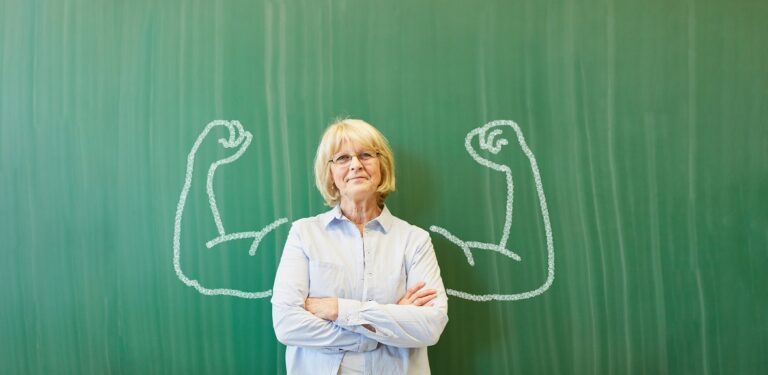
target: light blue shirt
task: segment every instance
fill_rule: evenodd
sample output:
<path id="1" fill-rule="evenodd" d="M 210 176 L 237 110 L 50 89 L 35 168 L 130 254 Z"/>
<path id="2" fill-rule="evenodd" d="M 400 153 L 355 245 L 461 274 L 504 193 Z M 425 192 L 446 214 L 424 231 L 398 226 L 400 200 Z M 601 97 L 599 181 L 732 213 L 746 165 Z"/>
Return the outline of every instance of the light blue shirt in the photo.
<path id="1" fill-rule="evenodd" d="M 273 325 L 278 340 L 286 346 L 286 364 L 288 374 L 317 374 L 336 375 L 346 353 L 363 363 L 366 374 L 429 374 L 427 348 L 437 342 L 447 322 L 447 298 L 432 244 L 428 232 L 393 216 L 385 205 L 379 217 L 366 223 L 363 236 L 352 221 L 344 217 L 338 207 L 317 216 L 298 220 L 292 224 L 276 275 L 272 300 Z M 304 309 L 306 297 L 338 297 L 339 314 L 335 322 L 319 319 Z M 426 283 L 425 289 L 434 289 L 438 292 L 432 306 L 397 305 L 398 300 L 420 280 Z M 362 324 L 369 324 L 375 328 L 375 333 L 367 329 Z"/>

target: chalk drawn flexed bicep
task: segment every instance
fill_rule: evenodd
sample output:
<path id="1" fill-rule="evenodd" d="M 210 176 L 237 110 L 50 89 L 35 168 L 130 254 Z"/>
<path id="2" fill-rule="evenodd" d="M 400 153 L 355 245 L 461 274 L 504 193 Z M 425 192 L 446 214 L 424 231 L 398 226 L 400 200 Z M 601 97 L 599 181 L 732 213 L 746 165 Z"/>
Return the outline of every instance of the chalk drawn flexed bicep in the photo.
<path id="1" fill-rule="evenodd" d="M 487 125 L 483 127 L 474 129 L 468 133 L 465 139 L 465 147 L 467 151 L 479 164 L 505 174 L 507 186 L 507 203 L 504 227 L 502 237 L 498 243 L 489 243 L 474 241 L 463 241 L 451 233 L 447 229 L 432 225 L 429 229 L 438 233 L 457 245 L 463 250 L 469 264 L 474 266 L 475 262 L 471 250 L 474 249 L 495 251 L 504 255 L 517 261 L 521 260 L 520 256 L 516 253 L 506 248 L 512 218 L 514 185 L 511 170 L 507 165 L 497 163 L 484 158 L 478 154 L 473 145 L 473 140 L 477 139 L 477 143 L 482 150 L 497 154 L 502 148 L 508 144 L 508 140 L 498 136 L 502 135 L 502 130 L 498 126 L 490 127 Z"/>
<path id="2" fill-rule="evenodd" d="M 431 231 L 441 235 L 461 248 L 470 265 L 474 266 L 475 262 L 472 253 L 473 249 L 496 251 L 516 261 L 522 261 L 520 256 L 507 248 L 510 230 L 512 223 L 514 199 L 514 184 L 512 171 L 510 167 L 502 162 L 490 160 L 480 155 L 473 145 L 477 144 L 482 151 L 496 155 L 505 147 L 511 147 L 507 134 L 513 133 L 520 147 L 530 162 L 531 170 L 534 178 L 546 236 L 547 250 L 547 277 L 544 283 L 537 289 L 523 293 L 509 294 L 473 294 L 452 289 L 448 289 L 448 294 L 465 299 L 476 301 L 502 300 L 507 301 L 530 298 L 540 294 L 547 290 L 554 280 L 554 251 L 552 235 L 548 211 L 538 168 L 534 155 L 526 143 L 521 130 L 515 122 L 507 120 L 496 120 L 474 129 L 468 133 L 465 139 L 465 148 L 472 158 L 480 165 L 504 174 L 506 183 L 506 207 L 504 224 L 501 237 L 498 243 L 492 243 L 473 241 L 464 241 L 444 228 L 434 225 L 430 227 Z"/>
<path id="3" fill-rule="evenodd" d="M 187 158 L 185 180 L 178 203 L 175 218 L 173 243 L 174 255 L 173 260 L 174 268 L 179 279 L 187 285 L 193 287 L 203 294 L 208 295 L 226 295 L 244 298 L 264 298 L 271 295 L 271 290 L 256 292 L 247 292 L 233 289 L 221 288 L 207 288 L 198 281 L 190 278 L 184 273 L 181 267 L 181 223 L 194 172 L 195 157 L 200 146 L 214 127 L 226 127 L 229 137 L 217 139 L 224 148 L 235 150 L 233 154 L 214 162 L 209 166 L 206 181 L 206 191 L 211 212 L 217 228 L 218 236 L 206 243 L 207 249 L 228 241 L 243 239 L 252 240 L 248 254 L 254 255 L 261 240 L 270 232 L 282 224 L 288 222 L 287 218 L 280 218 L 258 231 L 227 233 L 219 213 L 213 186 L 214 175 L 219 166 L 234 162 L 246 151 L 252 140 L 252 134 L 244 129 L 238 121 L 215 120 L 209 123 L 197 138 Z"/>

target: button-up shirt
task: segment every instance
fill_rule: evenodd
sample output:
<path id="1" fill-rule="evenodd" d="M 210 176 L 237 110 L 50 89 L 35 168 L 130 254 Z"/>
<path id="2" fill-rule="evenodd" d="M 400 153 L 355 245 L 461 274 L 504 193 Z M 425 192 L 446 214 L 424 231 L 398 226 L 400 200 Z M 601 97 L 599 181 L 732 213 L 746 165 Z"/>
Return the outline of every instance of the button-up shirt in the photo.
<path id="1" fill-rule="evenodd" d="M 432 244 L 428 232 L 393 216 L 385 205 L 378 217 L 365 224 L 362 235 L 355 224 L 342 215 L 341 209 L 337 206 L 328 212 L 293 222 L 276 275 L 272 299 L 273 326 L 278 340 L 286 346 L 286 365 L 288 374 L 337 374 L 345 354 L 364 365 L 364 374 L 429 374 L 427 347 L 437 342 L 447 322 L 447 298 Z M 322 320 L 304 309 L 306 297 L 338 297 L 338 317 L 336 321 Z M 409 288 L 421 281 L 426 283 L 425 289 L 437 289 L 437 296 L 430 305 L 418 306 L 397 304 Z M 364 328 L 364 324 L 372 326 L 375 331 Z"/>

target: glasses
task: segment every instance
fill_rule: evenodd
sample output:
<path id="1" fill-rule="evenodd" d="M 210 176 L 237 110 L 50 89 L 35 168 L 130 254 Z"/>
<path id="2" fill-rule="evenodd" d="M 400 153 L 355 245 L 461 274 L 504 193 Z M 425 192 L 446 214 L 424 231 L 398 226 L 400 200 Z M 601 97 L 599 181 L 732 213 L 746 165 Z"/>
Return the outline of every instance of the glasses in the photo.
<path id="1" fill-rule="evenodd" d="M 361 163 L 368 164 L 372 162 L 376 158 L 381 154 L 371 151 L 363 151 L 355 155 L 351 154 L 345 154 L 339 155 L 334 158 L 328 162 L 333 164 L 337 166 L 347 166 L 351 161 L 353 157 L 357 157 L 357 158 Z"/>

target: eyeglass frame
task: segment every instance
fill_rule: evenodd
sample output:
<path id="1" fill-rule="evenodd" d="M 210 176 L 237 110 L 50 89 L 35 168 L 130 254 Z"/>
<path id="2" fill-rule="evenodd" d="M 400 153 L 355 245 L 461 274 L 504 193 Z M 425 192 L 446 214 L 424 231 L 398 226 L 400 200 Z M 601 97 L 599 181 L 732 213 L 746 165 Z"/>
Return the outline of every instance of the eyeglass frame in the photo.
<path id="1" fill-rule="evenodd" d="M 328 164 L 329 163 L 338 167 L 348 166 L 351 162 L 353 157 L 358 159 L 362 164 L 366 164 L 374 159 L 378 159 L 381 155 L 381 153 L 376 151 L 365 150 L 357 154 L 342 154 L 335 157 L 334 159 L 328 160 Z M 337 160 L 342 157 L 350 157 L 347 161 L 341 163 L 337 163 Z M 361 158 L 361 155 L 369 153 L 370 157 L 365 159 Z"/>

